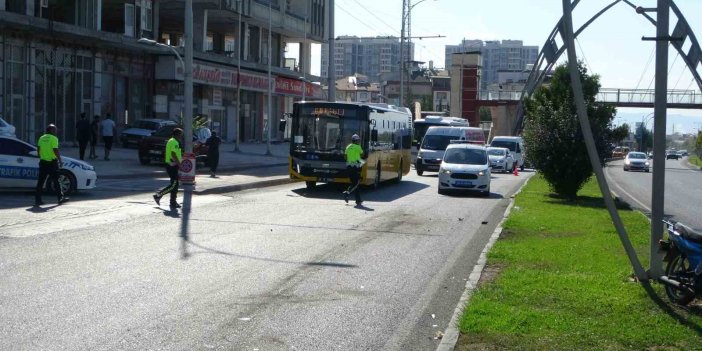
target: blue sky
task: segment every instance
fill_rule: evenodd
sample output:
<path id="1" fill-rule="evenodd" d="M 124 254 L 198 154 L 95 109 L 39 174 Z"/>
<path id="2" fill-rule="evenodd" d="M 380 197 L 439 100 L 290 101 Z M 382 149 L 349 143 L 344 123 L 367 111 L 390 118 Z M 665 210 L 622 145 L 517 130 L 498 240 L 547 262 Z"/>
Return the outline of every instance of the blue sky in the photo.
<path id="1" fill-rule="evenodd" d="M 413 0 L 412 19 L 412 36 L 442 35 L 446 38 L 415 40 L 415 58 L 421 61 L 433 60 L 436 66 L 444 66 L 444 45 L 457 45 L 463 39 L 501 40 L 505 39 L 522 40 L 525 45 L 536 45 L 541 47 L 562 14 L 561 0 L 426 0 L 421 2 Z M 601 76 L 602 86 L 608 88 L 653 88 L 654 62 L 649 63 L 655 43 L 641 41 L 641 36 L 655 36 L 655 27 L 622 2 L 590 26 L 578 39 L 579 58 L 584 58 L 591 71 Z M 364 36 L 391 35 L 400 36 L 402 0 L 336 0 L 335 34 Z M 698 90 L 691 76 L 673 49 L 669 58 L 670 67 L 669 88 Z M 702 40 L 702 0 L 677 0 L 676 2 L 697 34 L 698 40 Z M 582 0 L 574 13 L 574 26 L 578 27 L 613 0 Z M 670 114 L 690 116 L 689 121 L 683 119 L 676 129 L 685 131 L 699 128 L 702 123 L 702 111 L 682 110 L 669 110 Z M 620 109 L 623 119 L 639 120 L 652 111 L 644 109 Z M 635 4 L 645 7 L 655 7 L 656 0 L 631 0 Z M 320 59 L 313 57 L 312 73 L 318 73 Z"/>

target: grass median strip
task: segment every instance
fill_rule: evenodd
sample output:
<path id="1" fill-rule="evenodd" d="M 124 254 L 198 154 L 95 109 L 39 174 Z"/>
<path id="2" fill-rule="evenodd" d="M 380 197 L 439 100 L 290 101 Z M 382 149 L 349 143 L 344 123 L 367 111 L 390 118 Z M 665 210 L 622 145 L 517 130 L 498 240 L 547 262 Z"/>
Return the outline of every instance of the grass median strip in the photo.
<path id="1" fill-rule="evenodd" d="M 457 346 L 458 350 L 702 350 L 702 336 L 692 328 L 686 326 L 651 299 L 642 286 L 631 278 L 633 272 L 607 211 L 594 178 L 580 191 L 578 200 L 572 203 L 552 196 L 544 179 L 536 175 L 516 198 L 515 205 L 504 227 L 502 235 L 489 254 L 487 271 L 497 273 L 486 275 L 473 295 L 459 323 L 461 334 Z M 622 207 L 619 211 L 643 265 L 648 266 L 650 224 L 641 213 Z M 694 326 L 702 326 L 702 319 L 698 308 L 696 314 L 677 308 L 672 310 Z M 654 284 L 654 291 L 668 303 L 661 286 Z"/>
<path id="2" fill-rule="evenodd" d="M 701 158 L 695 155 L 690 155 L 688 158 L 689 163 L 695 165 L 699 167 L 702 167 L 702 160 Z"/>

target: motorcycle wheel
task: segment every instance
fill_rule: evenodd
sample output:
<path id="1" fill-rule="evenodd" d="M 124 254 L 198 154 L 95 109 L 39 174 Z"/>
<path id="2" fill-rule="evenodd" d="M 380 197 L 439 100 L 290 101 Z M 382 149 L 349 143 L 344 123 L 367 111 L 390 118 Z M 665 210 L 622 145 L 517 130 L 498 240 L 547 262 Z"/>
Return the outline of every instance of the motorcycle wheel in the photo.
<path id="1" fill-rule="evenodd" d="M 694 275 L 691 271 L 689 266 L 689 262 L 686 257 L 678 254 L 668 262 L 665 273 L 667 277 L 676 281 L 683 283 L 688 286 L 693 286 L 691 283 L 691 274 Z M 682 306 L 689 304 L 695 297 L 695 295 L 672 286 L 665 285 L 665 291 L 670 300 L 677 304 L 684 305 Z"/>

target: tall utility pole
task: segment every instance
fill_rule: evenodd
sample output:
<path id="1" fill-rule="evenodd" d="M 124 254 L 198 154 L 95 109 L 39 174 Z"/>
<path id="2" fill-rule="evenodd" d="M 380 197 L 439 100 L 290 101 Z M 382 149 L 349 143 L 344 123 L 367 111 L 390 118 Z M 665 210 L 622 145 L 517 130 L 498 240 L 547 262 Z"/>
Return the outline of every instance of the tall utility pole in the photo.
<path id="1" fill-rule="evenodd" d="M 185 153 L 192 153 L 193 149 L 193 131 L 192 127 L 193 119 L 193 78 L 192 74 L 193 56 L 193 17 L 192 0 L 185 0 L 184 45 L 185 43 L 184 54 L 184 111 L 183 122 Z"/>
<path id="2" fill-rule="evenodd" d="M 404 106 L 404 76 L 405 68 L 404 47 L 406 22 L 406 13 L 408 2 L 410 0 L 403 0 L 402 9 L 402 22 L 400 46 L 400 93 L 399 106 L 402 107 Z"/>
<path id="3" fill-rule="evenodd" d="M 652 209 L 651 222 L 651 249 L 650 256 L 651 278 L 656 279 L 663 275 L 662 268 L 662 258 L 658 250 L 658 243 L 661 238 L 664 229 L 663 225 L 665 186 L 665 155 L 667 108 L 668 52 L 670 38 L 669 29 L 669 18 L 670 6 L 668 0 L 657 0 L 656 39 L 656 65 L 655 88 L 654 119 L 653 133 L 654 139 L 652 189 L 651 205 Z"/>
<path id="4" fill-rule="evenodd" d="M 241 43 L 243 39 L 242 27 L 241 18 L 241 13 L 243 9 L 243 4 L 242 0 L 237 0 L 238 24 L 237 39 L 237 46 L 236 50 L 237 60 L 237 104 L 235 116 L 234 120 L 236 133 L 236 136 L 234 152 L 240 152 L 240 137 L 242 134 L 240 127 L 241 123 L 240 123 L 242 107 L 241 100 Z"/>
<path id="5" fill-rule="evenodd" d="M 272 36 L 271 32 L 272 28 L 272 1 L 269 1 L 268 41 L 268 73 L 267 77 L 268 83 L 268 97 L 267 104 L 268 116 L 267 120 L 268 128 L 268 133 L 266 147 L 266 151 L 265 155 L 269 156 L 272 155 L 271 148 L 271 144 L 273 124 L 272 99 L 273 90 L 272 87 L 273 82 L 272 81 Z"/>
<path id="6" fill-rule="evenodd" d="M 328 42 L 328 87 L 328 101 L 332 102 L 336 101 L 335 88 L 335 70 L 334 59 L 335 31 L 334 27 L 335 23 L 334 19 L 335 13 L 335 0 L 329 0 L 328 19 L 329 26 L 328 27 L 328 35 L 329 33 Z"/>
<path id="7" fill-rule="evenodd" d="M 302 101 L 305 101 L 306 95 L 306 63 L 308 55 L 307 48 L 307 37 L 308 23 L 309 1 L 305 0 L 305 4 L 304 33 L 302 48 L 302 78 L 303 76 L 302 85 Z"/>

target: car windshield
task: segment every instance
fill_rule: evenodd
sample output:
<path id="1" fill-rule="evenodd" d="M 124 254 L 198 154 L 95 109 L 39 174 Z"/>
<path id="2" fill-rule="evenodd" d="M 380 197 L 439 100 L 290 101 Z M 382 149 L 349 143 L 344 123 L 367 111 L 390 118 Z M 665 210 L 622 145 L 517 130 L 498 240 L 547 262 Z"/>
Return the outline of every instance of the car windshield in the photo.
<path id="1" fill-rule="evenodd" d="M 421 146 L 422 149 L 431 150 L 446 150 L 447 146 L 449 145 L 451 140 L 458 140 L 458 136 L 442 135 L 438 135 L 435 134 L 431 135 L 427 135 L 423 138 Z"/>
<path id="2" fill-rule="evenodd" d="M 632 159 L 646 159 L 646 155 L 642 153 L 632 152 L 631 151 L 628 155 L 629 158 Z"/>
<path id="3" fill-rule="evenodd" d="M 444 162 L 449 163 L 457 164 L 476 165 L 483 165 L 487 163 L 487 155 L 485 151 L 480 149 L 458 148 L 451 148 L 446 150 L 444 157 Z"/>
<path id="4" fill-rule="evenodd" d="M 501 149 L 488 149 L 487 151 L 488 155 L 495 156 L 504 156 L 505 154 L 505 150 Z"/>
<path id="5" fill-rule="evenodd" d="M 495 147 L 501 147 L 506 148 L 513 152 L 517 152 L 516 151 L 517 142 L 511 141 L 510 141 L 493 140 L 490 146 Z"/>
<path id="6" fill-rule="evenodd" d="M 173 130 L 174 130 L 176 126 L 174 125 L 168 125 L 170 126 L 165 126 L 161 128 L 154 133 L 155 136 L 162 137 L 168 137 L 172 136 Z"/>
<path id="7" fill-rule="evenodd" d="M 152 130 L 156 130 L 160 127 L 158 122 L 148 121 L 141 120 L 143 121 L 137 121 L 134 126 L 136 128 L 147 129 Z"/>

